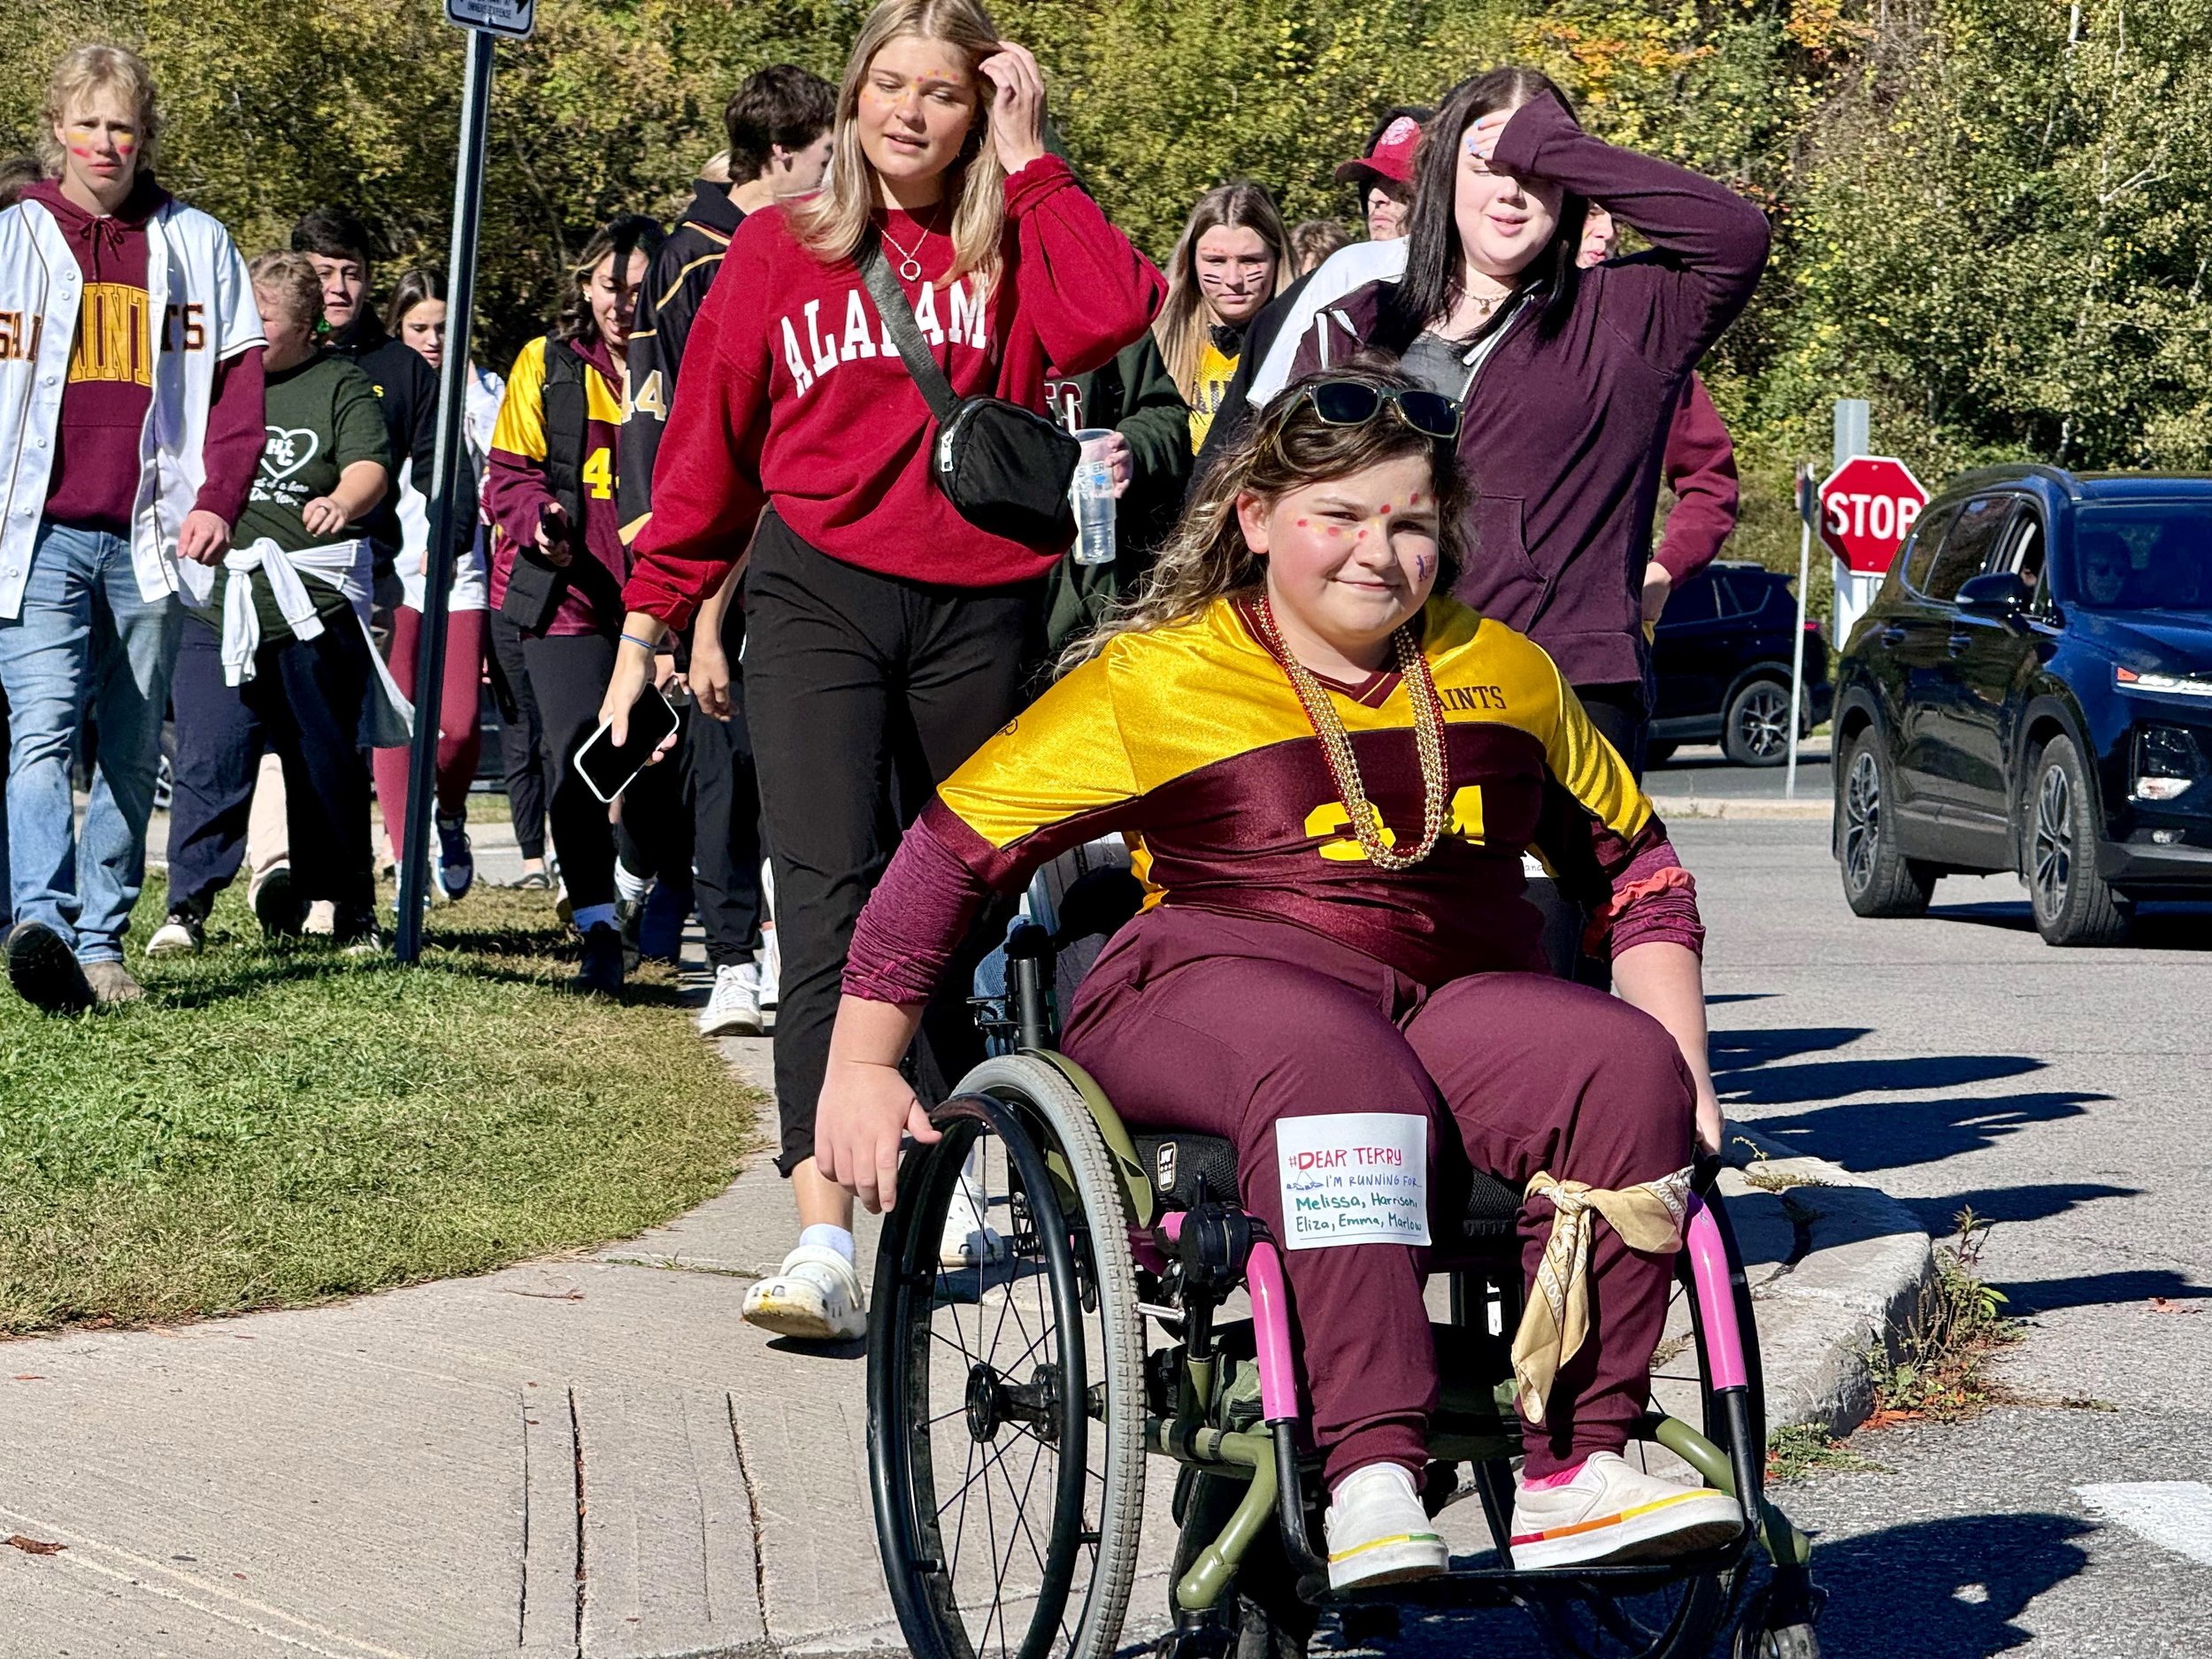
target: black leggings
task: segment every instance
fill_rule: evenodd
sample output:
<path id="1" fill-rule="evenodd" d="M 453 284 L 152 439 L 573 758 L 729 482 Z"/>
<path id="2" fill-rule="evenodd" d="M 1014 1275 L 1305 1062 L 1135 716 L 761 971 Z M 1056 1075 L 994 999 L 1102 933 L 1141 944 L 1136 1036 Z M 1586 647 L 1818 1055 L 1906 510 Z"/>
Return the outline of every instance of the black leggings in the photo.
<path id="1" fill-rule="evenodd" d="M 1610 989 L 1610 964 L 1583 956 L 1579 943 L 1588 918 L 1585 905 L 1563 893 L 1557 884 L 1548 879 L 1530 877 L 1527 895 L 1543 917 L 1542 945 L 1553 975 L 1603 989 Z M 1594 727 L 1621 754 L 1640 782 L 1642 776 L 1644 741 L 1647 720 L 1642 686 L 1634 682 L 1574 687 Z"/>
<path id="2" fill-rule="evenodd" d="M 941 781 L 1024 706 L 1026 680 L 1041 649 L 1042 583 L 972 590 L 924 584 L 848 566 L 803 542 L 772 512 L 762 520 L 746 578 L 748 626 L 743 668 L 747 708 L 773 871 L 782 976 L 773 1045 L 782 1141 L 779 1166 L 786 1174 L 812 1156 L 815 1113 L 851 933 L 859 911 L 887 865 L 903 824 L 918 815 Z M 982 1053 L 964 999 L 987 926 L 955 961 L 925 1018 L 917 1086 L 939 1095 Z"/>
<path id="3" fill-rule="evenodd" d="M 572 764 L 575 751 L 594 731 L 616 657 L 616 641 L 604 634 L 523 638 L 522 644 L 527 682 L 541 720 L 547 772 L 548 823 L 572 907 L 613 904 L 615 843 L 607 805 L 598 800 Z"/>
<path id="4" fill-rule="evenodd" d="M 522 633 L 515 623 L 495 609 L 489 613 L 488 629 L 495 699 L 501 717 L 500 743 L 505 787 L 519 851 L 526 860 L 543 857 L 546 825 L 545 746 L 542 725 L 526 667 Z"/>

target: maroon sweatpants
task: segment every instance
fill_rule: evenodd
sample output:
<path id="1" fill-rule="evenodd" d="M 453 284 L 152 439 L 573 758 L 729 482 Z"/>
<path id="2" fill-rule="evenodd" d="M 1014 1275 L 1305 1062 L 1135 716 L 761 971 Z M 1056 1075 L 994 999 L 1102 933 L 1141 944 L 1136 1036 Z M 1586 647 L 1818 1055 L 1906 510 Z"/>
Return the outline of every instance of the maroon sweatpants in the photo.
<path id="1" fill-rule="evenodd" d="M 1429 1119 L 1431 1198 L 1438 1194 L 1436 1133 L 1450 1123 L 1469 1164 L 1521 1187 L 1537 1171 L 1612 1189 L 1676 1172 L 1691 1161 L 1694 1086 L 1671 1036 L 1654 1019 L 1601 992 L 1530 972 L 1479 973 L 1430 989 L 1363 953 L 1290 924 L 1210 914 L 1166 905 L 1125 928 L 1101 956 L 1073 1002 L 1062 1046 L 1098 1080 L 1132 1126 L 1217 1134 L 1237 1141 L 1241 1202 L 1285 1239 L 1275 1131 L 1283 1118 L 1354 1112 L 1417 1114 Z M 1436 1362 L 1423 1298 L 1428 1249 L 1380 1242 L 1283 1251 L 1296 1310 L 1314 1435 L 1331 1480 L 1379 1460 L 1422 1467 L 1426 1419 L 1437 1399 Z M 1545 1477 L 1598 1450 L 1619 1451 L 1647 1402 L 1649 1362 L 1663 1326 L 1671 1261 L 1632 1250 L 1601 1220 L 1591 1251 L 1591 1337 L 1558 1375 L 1542 1427 L 1525 1424 L 1525 1473 Z M 1520 1217 L 1524 1271 L 1532 1277 L 1553 1218 L 1548 1201 L 1533 1200 Z M 1432 1207 L 1432 1238 L 1456 1238 L 1456 1218 Z"/>
<path id="2" fill-rule="evenodd" d="M 458 610 L 449 611 L 442 687 L 435 710 L 421 710 L 422 718 L 435 718 L 438 726 L 434 792 L 440 811 L 450 817 L 463 814 L 480 752 L 480 697 L 487 638 L 487 611 Z M 396 857 L 402 849 L 408 785 L 409 749 L 402 747 L 373 750 L 373 778 L 388 841 Z M 421 705 L 412 686 L 423 618 L 419 612 L 404 605 L 396 608 L 388 666 L 403 695 Z"/>

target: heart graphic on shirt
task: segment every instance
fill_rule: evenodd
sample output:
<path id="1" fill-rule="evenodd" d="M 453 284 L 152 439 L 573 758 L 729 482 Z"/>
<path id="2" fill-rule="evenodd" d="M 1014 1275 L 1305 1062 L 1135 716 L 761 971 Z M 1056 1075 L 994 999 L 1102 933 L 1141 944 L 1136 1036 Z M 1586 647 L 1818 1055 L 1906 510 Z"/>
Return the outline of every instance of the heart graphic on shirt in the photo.
<path id="1" fill-rule="evenodd" d="M 319 450 L 319 436 L 311 429 L 283 429 L 269 426 L 259 471 L 270 483 L 281 481 L 311 463 Z"/>

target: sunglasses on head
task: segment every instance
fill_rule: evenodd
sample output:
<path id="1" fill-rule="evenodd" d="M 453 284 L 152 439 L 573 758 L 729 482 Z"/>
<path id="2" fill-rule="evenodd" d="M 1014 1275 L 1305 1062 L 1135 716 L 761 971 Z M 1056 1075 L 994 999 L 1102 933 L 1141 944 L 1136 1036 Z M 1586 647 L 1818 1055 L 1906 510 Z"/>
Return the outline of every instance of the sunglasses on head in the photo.
<path id="1" fill-rule="evenodd" d="M 1334 380 L 1314 382 L 1301 388 L 1301 396 L 1324 424 L 1335 426 L 1357 426 L 1376 419 L 1386 405 L 1409 426 L 1424 436 L 1441 442 L 1455 441 L 1461 427 L 1461 411 L 1456 402 L 1428 390 L 1381 388 L 1363 380 Z"/>

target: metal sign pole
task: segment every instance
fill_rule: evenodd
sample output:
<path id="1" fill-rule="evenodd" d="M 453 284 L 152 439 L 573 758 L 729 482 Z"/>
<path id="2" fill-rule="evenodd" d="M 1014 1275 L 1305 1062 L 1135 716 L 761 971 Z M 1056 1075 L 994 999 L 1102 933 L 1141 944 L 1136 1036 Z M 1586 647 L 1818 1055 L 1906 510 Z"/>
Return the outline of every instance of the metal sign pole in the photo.
<path id="1" fill-rule="evenodd" d="M 414 683 L 416 711 L 410 756 L 407 809 L 400 874 L 396 956 L 403 964 L 419 961 L 422 945 L 423 895 L 429 891 L 429 856 L 434 800 L 438 716 L 448 635 L 448 603 L 456 563 L 455 531 L 462 511 L 473 519 L 476 501 L 459 486 L 472 476 L 462 446 L 468 372 L 472 306 L 484 177 L 494 35 L 478 27 L 469 32 L 448 280 L 448 319 L 440 380 L 439 422 L 428 509 L 429 528 L 425 563 L 425 605 Z"/>
<path id="2" fill-rule="evenodd" d="M 1797 504 L 1801 519 L 1801 554 L 1792 671 L 1792 684 L 1785 798 L 1794 801 L 1799 752 L 1804 657 L 1809 578 L 1809 552 L 1815 513 L 1818 511 L 1809 464 L 1799 464 L 1796 484 Z"/>

